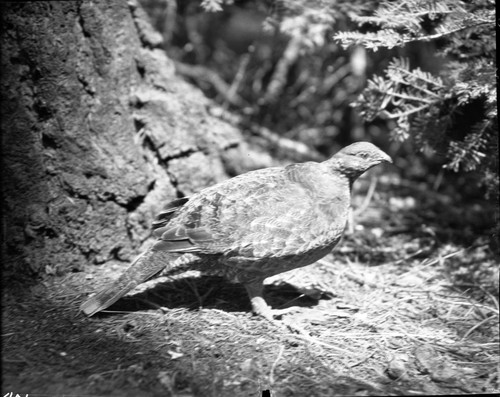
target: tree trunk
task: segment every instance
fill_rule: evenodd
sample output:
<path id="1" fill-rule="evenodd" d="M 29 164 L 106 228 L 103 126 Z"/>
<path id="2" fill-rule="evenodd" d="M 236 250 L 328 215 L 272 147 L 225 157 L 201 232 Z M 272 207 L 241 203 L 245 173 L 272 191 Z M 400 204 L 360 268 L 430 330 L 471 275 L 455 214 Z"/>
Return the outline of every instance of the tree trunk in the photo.
<path id="1" fill-rule="evenodd" d="M 141 16 L 142 11 L 134 2 L 102 1 L 79 1 L 2 3 L 1 59 L 3 187 L 4 272 L 6 276 L 47 273 L 52 274 L 82 269 L 84 264 L 98 264 L 113 259 L 129 262 L 150 234 L 150 223 L 156 211 L 167 201 L 186 195 L 226 178 L 224 160 L 237 158 L 243 147 L 242 137 L 235 128 L 209 115 L 206 109 L 210 103 L 199 91 L 175 76 L 173 64 L 159 47 L 162 39 Z"/>

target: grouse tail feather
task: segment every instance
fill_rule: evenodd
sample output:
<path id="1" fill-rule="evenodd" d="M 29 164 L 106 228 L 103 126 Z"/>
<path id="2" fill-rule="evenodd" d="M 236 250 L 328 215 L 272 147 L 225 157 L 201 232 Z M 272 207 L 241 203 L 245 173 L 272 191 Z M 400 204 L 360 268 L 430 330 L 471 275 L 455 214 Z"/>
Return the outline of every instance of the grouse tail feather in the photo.
<path id="1" fill-rule="evenodd" d="M 164 269 L 172 261 L 178 257 L 178 255 L 149 249 L 137 257 L 130 266 L 116 281 L 88 299 L 81 304 L 80 309 L 86 316 L 91 316 L 105 309 L 110 306 L 133 289 L 138 285 L 146 281 Z"/>

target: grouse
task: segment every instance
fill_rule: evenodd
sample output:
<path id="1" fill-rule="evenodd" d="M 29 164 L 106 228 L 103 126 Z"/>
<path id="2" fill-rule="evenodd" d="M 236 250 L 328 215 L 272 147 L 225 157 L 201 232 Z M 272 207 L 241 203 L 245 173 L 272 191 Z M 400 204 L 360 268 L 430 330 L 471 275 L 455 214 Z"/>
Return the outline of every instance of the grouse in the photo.
<path id="1" fill-rule="evenodd" d="M 342 149 L 329 159 L 321 163 L 311 162 L 292 164 L 285 167 L 273 167 L 248 172 L 204 189 L 190 197 L 181 198 L 168 203 L 153 223 L 153 233 L 157 240 L 150 248 L 136 258 L 129 268 L 112 284 L 83 303 L 80 309 L 84 314 L 90 316 L 108 307 L 130 291 L 164 269 L 194 269 L 221 275 L 243 284 L 250 298 L 254 313 L 272 319 L 273 312 L 263 299 L 263 282 L 265 278 L 293 269 L 309 265 L 327 255 L 341 239 L 348 217 L 353 182 L 367 170 L 383 162 L 393 162 L 388 155 L 371 143 L 357 142 Z"/>

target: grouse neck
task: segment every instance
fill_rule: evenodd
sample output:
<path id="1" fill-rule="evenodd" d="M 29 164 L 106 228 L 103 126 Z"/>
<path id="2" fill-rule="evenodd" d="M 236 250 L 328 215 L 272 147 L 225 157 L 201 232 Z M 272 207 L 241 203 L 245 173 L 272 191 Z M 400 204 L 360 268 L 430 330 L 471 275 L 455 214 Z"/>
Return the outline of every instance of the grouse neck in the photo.
<path id="1" fill-rule="evenodd" d="M 350 187 L 355 182 L 357 178 L 363 174 L 367 170 L 363 168 L 353 167 L 351 163 L 342 157 L 334 157 L 324 163 L 326 163 L 330 173 L 336 175 L 340 175 L 348 179 Z"/>

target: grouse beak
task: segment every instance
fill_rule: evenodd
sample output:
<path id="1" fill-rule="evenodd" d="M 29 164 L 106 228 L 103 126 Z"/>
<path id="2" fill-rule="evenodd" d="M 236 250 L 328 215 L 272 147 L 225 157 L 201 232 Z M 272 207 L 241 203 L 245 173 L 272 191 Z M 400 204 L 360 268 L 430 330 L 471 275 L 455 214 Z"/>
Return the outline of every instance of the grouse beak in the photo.
<path id="1" fill-rule="evenodd" d="M 386 162 L 392 164 L 393 162 L 392 158 L 384 152 L 381 151 L 380 154 L 380 162 Z"/>

